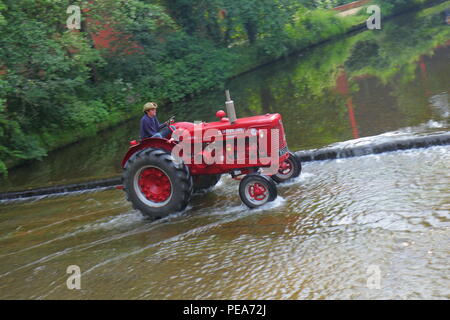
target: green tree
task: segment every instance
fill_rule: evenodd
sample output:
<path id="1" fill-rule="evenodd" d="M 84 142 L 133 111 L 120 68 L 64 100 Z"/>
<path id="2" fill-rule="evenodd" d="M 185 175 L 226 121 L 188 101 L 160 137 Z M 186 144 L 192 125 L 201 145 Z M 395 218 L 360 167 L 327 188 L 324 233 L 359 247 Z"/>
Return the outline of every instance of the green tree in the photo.
<path id="1" fill-rule="evenodd" d="M 13 158 L 28 159 L 45 155 L 45 149 L 38 138 L 37 131 L 56 129 L 56 127 L 73 124 L 74 119 L 72 115 L 77 111 L 74 103 L 87 92 L 86 81 L 90 78 L 88 64 L 102 63 L 97 51 L 89 47 L 84 33 L 68 31 L 65 27 L 67 16 L 65 10 L 70 2 L 61 0 L 55 1 L 44 0 L 32 1 L 23 1 L 3 0 L 1 7 L 2 25 L 0 31 L 0 65 L 2 85 L 1 95 L 2 107 L 0 111 L 2 124 L 1 141 L 1 158 L 3 163 Z"/>

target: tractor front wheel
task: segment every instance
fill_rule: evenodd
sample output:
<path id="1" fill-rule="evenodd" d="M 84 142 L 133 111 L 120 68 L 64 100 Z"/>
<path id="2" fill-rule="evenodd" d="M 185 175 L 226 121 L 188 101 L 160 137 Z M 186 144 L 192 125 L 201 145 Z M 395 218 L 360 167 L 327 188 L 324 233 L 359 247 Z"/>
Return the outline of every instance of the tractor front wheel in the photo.
<path id="1" fill-rule="evenodd" d="M 149 148 L 135 154 L 129 159 L 124 170 L 122 179 L 127 198 L 132 204 L 134 208 L 139 210 L 145 215 L 153 219 L 161 218 L 175 212 L 181 211 L 186 208 L 193 191 L 193 182 L 188 169 L 184 163 L 176 161 L 169 153 L 163 150 Z"/>
<path id="2" fill-rule="evenodd" d="M 266 176 L 256 173 L 252 173 L 245 176 L 241 181 L 239 187 L 239 194 L 242 202 L 250 208 L 254 208 L 259 207 L 263 205 L 276 199 L 277 195 L 277 190 L 275 182 L 270 178 Z"/>

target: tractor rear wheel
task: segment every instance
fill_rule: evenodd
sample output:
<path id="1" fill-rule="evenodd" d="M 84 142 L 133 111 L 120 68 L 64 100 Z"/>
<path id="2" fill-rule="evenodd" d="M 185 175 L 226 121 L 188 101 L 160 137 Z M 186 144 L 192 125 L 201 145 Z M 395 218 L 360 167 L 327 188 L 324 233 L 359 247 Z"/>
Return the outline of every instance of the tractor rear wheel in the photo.
<path id="1" fill-rule="evenodd" d="M 239 187 L 239 194 L 242 201 L 246 205 L 250 208 L 254 208 L 259 207 L 263 205 L 276 199 L 277 195 L 277 190 L 275 182 L 270 178 L 266 176 L 256 173 L 252 173 L 245 176 L 241 181 Z"/>
<path id="2" fill-rule="evenodd" d="M 289 153 L 289 157 L 282 163 L 281 164 L 277 174 L 271 176 L 272 179 L 278 183 L 281 183 L 297 177 L 299 176 L 302 170 L 302 167 L 300 159 L 294 154 L 290 152 Z"/>
<path id="3" fill-rule="evenodd" d="M 127 199 L 131 202 L 134 208 L 139 210 L 145 215 L 153 219 L 156 219 L 164 217 L 171 213 L 181 211 L 185 209 L 189 201 L 193 191 L 193 185 L 192 178 L 186 165 L 182 162 L 176 161 L 171 154 L 163 150 L 159 149 L 148 148 L 134 154 L 128 161 L 125 167 L 122 178 L 125 191 L 127 195 Z"/>
<path id="4" fill-rule="evenodd" d="M 214 174 L 210 175 L 203 175 L 193 176 L 194 190 L 194 192 L 199 192 L 211 188 L 217 184 L 221 177 L 221 174 Z"/>

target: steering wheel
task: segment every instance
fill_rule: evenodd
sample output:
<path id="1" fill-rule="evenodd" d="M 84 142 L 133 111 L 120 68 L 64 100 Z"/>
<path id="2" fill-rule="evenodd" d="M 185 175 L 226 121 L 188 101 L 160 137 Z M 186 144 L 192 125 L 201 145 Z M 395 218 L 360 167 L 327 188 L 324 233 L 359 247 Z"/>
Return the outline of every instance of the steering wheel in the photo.
<path id="1" fill-rule="evenodd" d="M 175 116 L 172 116 L 169 118 L 170 119 L 165 122 L 170 125 L 171 124 L 175 121 Z"/>
<path id="2" fill-rule="evenodd" d="M 175 116 L 173 116 L 168 119 L 170 120 L 165 121 L 161 126 L 160 130 L 166 127 L 167 127 L 174 122 L 175 118 Z"/>

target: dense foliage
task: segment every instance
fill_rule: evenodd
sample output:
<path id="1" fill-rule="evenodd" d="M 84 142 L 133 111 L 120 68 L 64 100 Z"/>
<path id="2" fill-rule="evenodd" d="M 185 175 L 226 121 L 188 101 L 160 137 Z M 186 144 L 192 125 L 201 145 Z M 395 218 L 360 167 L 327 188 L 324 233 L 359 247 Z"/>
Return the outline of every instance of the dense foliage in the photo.
<path id="1" fill-rule="evenodd" d="M 222 85 L 227 78 L 289 53 L 345 32 L 352 26 L 364 21 L 365 16 L 342 19 L 326 8 L 350 2 L 335 0 L 152 0 L 105 0 L 85 1 L 63 0 L 0 0 L 0 173 L 5 173 L 7 168 L 19 160 L 41 158 L 49 150 L 74 141 L 131 117 L 139 111 L 139 105 L 145 100 L 177 101 L 208 89 Z M 65 11 L 70 5 L 79 5 L 82 9 L 81 30 L 68 30 L 66 24 L 69 14 Z M 394 13 L 427 1 L 378 0 L 386 11 Z M 107 44 L 97 41 L 105 30 L 109 30 Z"/>

